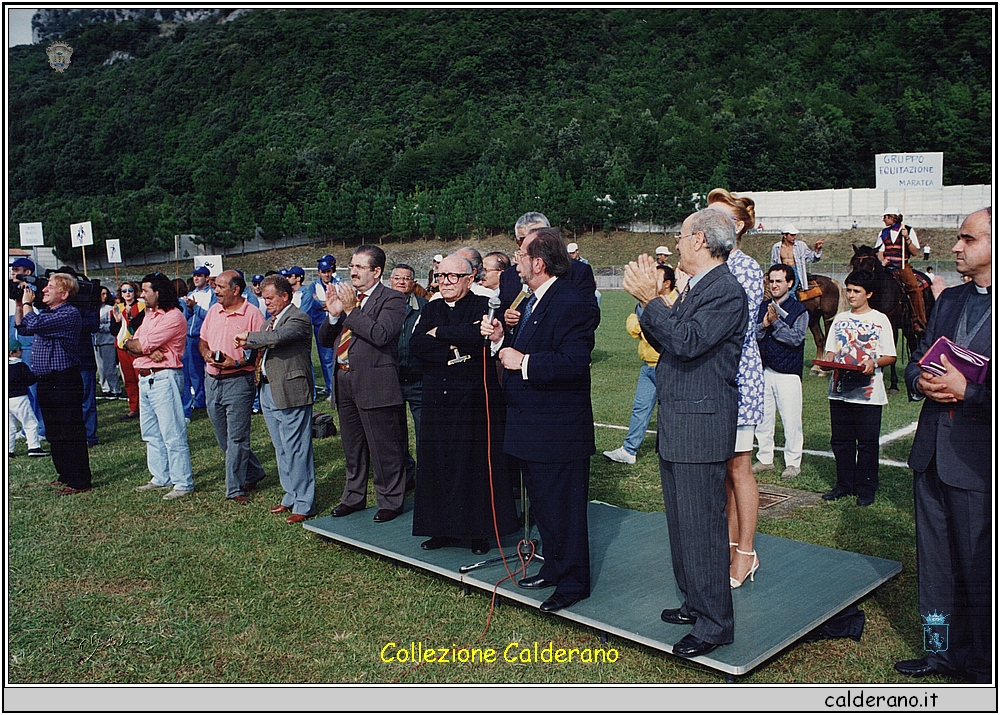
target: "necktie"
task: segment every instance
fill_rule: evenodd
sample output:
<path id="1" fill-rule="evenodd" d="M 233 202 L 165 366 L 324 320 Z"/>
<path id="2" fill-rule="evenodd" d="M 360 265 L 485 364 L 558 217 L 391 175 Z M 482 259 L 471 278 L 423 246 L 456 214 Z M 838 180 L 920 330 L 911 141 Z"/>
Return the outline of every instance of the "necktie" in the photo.
<path id="1" fill-rule="evenodd" d="M 260 349 L 257 353 L 254 372 L 254 379 L 255 385 L 260 386 L 263 368 L 265 349 Z M 276 318 L 271 318 L 266 325 L 264 329 L 264 332 L 270 331 Z"/>
<path id="2" fill-rule="evenodd" d="M 689 293 L 690 289 L 690 281 L 685 286 L 685 287 L 680 296 L 680 302 L 684 302 L 684 301 Z"/>
<path id="3" fill-rule="evenodd" d="M 527 324 L 528 319 L 533 311 L 534 306 L 537 301 L 536 295 L 532 294 L 528 300 L 522 313 L 518 326 L 518 331 L 519 333 L 523 326 Z"/>
<path id="4" fill-rule="evenodd" d="M 353 335 L 351 329 L 344 329 L 341 334 L 339 342 L 336 351 L 336 362 L 345 366 L 349 365 L 348 353 L 352 340 Z M 366 298 L 366 293 L 358 293 L 358 308 L 360 309 L 361 302 Z"/>

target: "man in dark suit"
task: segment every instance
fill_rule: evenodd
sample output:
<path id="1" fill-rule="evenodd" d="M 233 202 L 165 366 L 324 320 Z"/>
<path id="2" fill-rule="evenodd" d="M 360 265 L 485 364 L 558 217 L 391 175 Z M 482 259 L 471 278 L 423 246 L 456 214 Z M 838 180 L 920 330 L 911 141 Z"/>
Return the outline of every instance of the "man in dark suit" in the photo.
<path id="1" fill-rule="evenodd" d="M 991 207 L 969 215 L 962 224 L 953 250 L 957 271 L 971 280 L 943 291 L 935 303 L 926 333 L 907 364 L 905 379 L 911 401 L 925 398 L 908 462 L 914 473 L 914 485 L 919 605 L 927 654 L 924 658 L 897 662 L 894 669 L 907 676 L 920 677 L 936 673 L 989 684 L 993 670 L 991 658 L 991 587 L 994 582 L 991 557 L 992 515 L 991 439 L 992 435 L 992 387 L 990 374 L 982 385 L 967 381 L 963 374 L 947 363 L 945 375 L 937 376 L 922 370 L 918 362 L 938 338 L 944 336 L 963 347 L 992 358 L 991 302 L 992 226 Z"/>
<path id="2" fill-rule="evenodd" d="M 500 309 L 507 331 L 512 335 L 519 323 L 521 314 L 519 310 L 520 302 L 516 306 L 511 307 L 522 291 L 524 285 L 518 271 L 515 252 L 515 262 L 500 275 L 499 284 Z M 596 293 L 596 281 L 591 267 L 583 261 L 570 259 L 569 267 L 565 276 L 582 294 L 586 304 L 585 308 L 592 319 L 595 331 L 600 321 L 600 311 Z M 523 247 L 523 243 L 528 234 L 536 229 L 550 227 L 549 221 L 542 213 L 530 212 L 520 216 L 514 226 L 515 241 L 520 251 Z"/>
<path id="3" fill-rule="evenodd" d="M 724 262 L 735 243 L 735 226 L 728 213 L 706 208 L 686 218 L 677 244 L 680 257 L 678 267 L 692 277 L 673 308 L 657 297 L 662 278 L 652 258 L 645 254 L 626 268 L 623 286 L 644 306 L 640 324 L 649 344 L 661 353 L 656 372 L 659 399 L 658 440 L 661 479 L 674 575 L 684 601 L 679 609 L 665 609 L 660 618 L 671 624 L 694 624 L 691 632 L 673 646 L 673 654 L 685 657 L 701 656 L 734 639 L 734 620 L 729 578 L 729 557 L 725 485 L 726 461 L 733 456 L 736 432 L 738 399 L 736 375 L 748 318 L 746 294 Z"/>
<path id="4" fill-rule="evenodd" d="M 481 333 L 490 337 L 504 367 L 503 386 L 507 412 L 504 452 L 520 460 L 521 470 L 541 539 L 545 562 L 537 575 L 517 582 L 522 588 L 556 587 L 555 592 L 539 606 L 545 613 L 559 610 L 591 595 L 587 510 L 590 458 L 595 451 L 590 375 L 595 323 L 586 298 L 566 277 L 570 261 L 559 230 L 544 227 L 530 232 L 523 242 L 516 263 L 520 277 L 533 292 L 521 308 L 521 324 L 514 339 L 505 336 L 499 319 L 481 325 Z"/>
<path id="5" fill-rule="evenodd" d="M 384 251 L 377 246 L 363 245 L 355 250 L 350 263 L 351 284 L 336 284 L 336 290 L 328 290 L 326 305 L 329 316 L 320 329 L 319 340 L 322 346 L 335 348 L 336 355 L 334 400 L 338 410 L 346 467 L 346 485 L 340 504 L 330 512 L 335 517 L 342 517 L 365 508 L 366 502 L 369 462 L 372 462 L 378 509 L 374 517 L 375 522 L 391 521 L 402 512 L 406 472 L 407 432 L 403 398 L 398 380 L 398 342 L 406 311 L 406 300 L 403 294 L 384 286 L 381 281 L 386 259 Z"/>
<path id="6" fill-rule="evenodd" d="M 270 275 L 262 281 L 262 297 L 271 316 L 261 331 L 237 334 L 234 338 L 235 347 L 263 351 L 260 384 L 260 401 L 269 433 L 275 448 L 280 482 L 286 492 L 280 504 L 271 509 L 272 514 L 291 512 L 286 521 L 291 524 L 303 522 L 314 510 L 315 478 L 312 439 L 312 411 L 314 388 L 314 373 L 311 359 L 312 339 L 312 326 L 309 316 L 292 303 L 293 287 L 287 279 L 279 275 Z"/>

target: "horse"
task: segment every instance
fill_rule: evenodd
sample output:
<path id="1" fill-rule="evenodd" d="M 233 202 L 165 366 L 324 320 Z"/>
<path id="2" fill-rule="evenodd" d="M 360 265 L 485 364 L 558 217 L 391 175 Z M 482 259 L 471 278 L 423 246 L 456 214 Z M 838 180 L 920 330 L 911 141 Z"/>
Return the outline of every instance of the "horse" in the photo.
<path id="1" fill-rule="evenodd" d="M 886 315 L 889 319 L 892 326 L 894 344 L 898 344 L 899 334 L 901 330 L 905 340 L 904 344 L 909 354 L 915 350 L 924 332 L 914 331 L 911 318 L 912 309 L 904 288 L 898 279 L 882 265 L 875 248 L 864 245 L 853 247 L 854 255 L 850 263 L 852 270 L 866 271 L 873 274 L 876 282 L 870 306 Z M 935 300 L 931 287 L 931 281 L 924 273 L 914 270 L 915 274 L 921 279 L 924 285 L 922 292 L 926 316 L 930 315 Z M 890 394 L 898 393 L 898 381 L 896 363 L 890 366 Z"/>
<path id="2" fill-rule="evenodd" d="M 809 275 L 810 283 L 814 280 L 822 292 L 820 296 L 802 301 L 803 306 L 807 309 L 809 316 L 809 328 L 813 336 L 817 349 L 816 359 L 822 359 L 825 354 L 826 336 L 835 316 L 840 312 L 848 309 L 846 297 L 840 284 L 835 280 L 823 275 Z M 818 366 L 813 366 L 810 370 L 811 375 L 823 376 L 828 373 Z"/>

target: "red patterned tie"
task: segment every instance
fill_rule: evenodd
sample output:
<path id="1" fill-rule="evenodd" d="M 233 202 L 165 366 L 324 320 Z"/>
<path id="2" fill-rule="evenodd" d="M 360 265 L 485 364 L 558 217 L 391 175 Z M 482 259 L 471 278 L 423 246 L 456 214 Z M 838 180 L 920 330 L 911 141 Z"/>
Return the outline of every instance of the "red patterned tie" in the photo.
<path id="1" fill-rule="evenodd" d="M 353 335 L 351 329 L 344 329 L 341 334 L 339 342 L 336 351 L 336 359 L 337 363 L 345 366 L 349 365 L 348 351 L 349 351 Z M 358 293 L 358 308 L 360 308 L 361 303 L 367 295 L 363 293 Z"/>

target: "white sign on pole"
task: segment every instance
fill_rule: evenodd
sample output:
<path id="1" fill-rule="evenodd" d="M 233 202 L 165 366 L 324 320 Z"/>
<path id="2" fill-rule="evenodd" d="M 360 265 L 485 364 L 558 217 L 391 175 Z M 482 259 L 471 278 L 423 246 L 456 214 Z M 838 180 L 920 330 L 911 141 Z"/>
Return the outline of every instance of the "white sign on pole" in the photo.
<path id="1" fill-rule="evenodd" d="M 216 276 L 223 271 L 222 255 L 206 255 L 194 257 L 194 269 L 204 266 L 208 268 L 210 276 Z"/>
<path id="2" fill-rule="evenodd" d="M 94 245 L 92 226 L 90 221 L 79 223 L 71 224 L 70 228 L 71 238 L 71 247 L 78 248 L 88 245 Z"/>
<path id="3" fill-rule="evenodd" d="M 120 247 L 120 239 L 108 239 L 106 242 L 106 247 L 108 258 L 108 262 L 112 264 L 123 263 Z"/>
<path id="4" fill-rule="evenodd" d="M 896 153 L 878 154 L 875 158 L 876 190 L 920 188 L 941 188 L 943 184 L 943 152 L 927 152 L 923 153 Z"/>
<path id="5" fill-rule="evenodd" d="M 31 223 L 19 223 L 20 243 L 21 246 L 40 246 L 44 245 L 42 223 L 40 222 L 35 222 Z"/>

